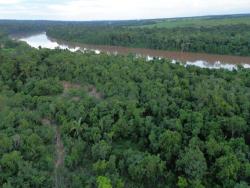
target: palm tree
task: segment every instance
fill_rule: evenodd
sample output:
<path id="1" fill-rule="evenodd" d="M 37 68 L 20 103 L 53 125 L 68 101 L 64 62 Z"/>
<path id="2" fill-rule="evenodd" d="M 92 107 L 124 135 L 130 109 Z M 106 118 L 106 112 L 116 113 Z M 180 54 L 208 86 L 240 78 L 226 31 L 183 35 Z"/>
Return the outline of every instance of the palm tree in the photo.
<path id="1" fill-rule="evenodd" d="M 82 119 L 81 117 L 78 121 L 74 121 L 72 126 L 70 130 L 70 135 L 73 135 L 73 137 L 79 137 L 81 134 L 83 130 L 83 127 L 81 123 L 82 123 Z"/>

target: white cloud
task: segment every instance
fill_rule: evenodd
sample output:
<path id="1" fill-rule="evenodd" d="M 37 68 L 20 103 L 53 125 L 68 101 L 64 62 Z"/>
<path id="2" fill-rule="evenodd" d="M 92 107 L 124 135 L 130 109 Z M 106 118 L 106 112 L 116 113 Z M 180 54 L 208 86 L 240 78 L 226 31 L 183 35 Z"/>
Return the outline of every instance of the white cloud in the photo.
<path id="1" fill-rule="evenodd" d="M 113 0 L 62 0 L 60 1 L 56 0 L 52 1 L 30 0 L 0 0 L 0 18 L 9 18 L 32 19 L 46 19 L 69 20 L 105 20 L 128 19 L 155 18 L 171 17 L 192 16 L 197 15 L 220 14 L 243 13 L 250 12 L 250 0 L 167 0 Z"/>
<path id="2" fill-rule="evenodd" d="M 0 5 L 10 5 L 17 4 L 21 2 L 21 0 L 0 0 Z"/>

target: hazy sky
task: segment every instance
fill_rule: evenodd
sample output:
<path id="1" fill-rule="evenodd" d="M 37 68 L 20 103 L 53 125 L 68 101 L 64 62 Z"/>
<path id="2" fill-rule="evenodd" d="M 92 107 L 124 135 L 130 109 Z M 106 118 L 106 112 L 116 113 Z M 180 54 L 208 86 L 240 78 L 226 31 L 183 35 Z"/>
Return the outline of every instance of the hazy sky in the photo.
<path id="1" fill-rule="evenodd" d="M 106 20 L 129 19 L 159 18 L 191 16 L 221 14 L 250 13 L 250 0 L 0 0 L 0 19 L 37 19 L 60 20 Z"/>

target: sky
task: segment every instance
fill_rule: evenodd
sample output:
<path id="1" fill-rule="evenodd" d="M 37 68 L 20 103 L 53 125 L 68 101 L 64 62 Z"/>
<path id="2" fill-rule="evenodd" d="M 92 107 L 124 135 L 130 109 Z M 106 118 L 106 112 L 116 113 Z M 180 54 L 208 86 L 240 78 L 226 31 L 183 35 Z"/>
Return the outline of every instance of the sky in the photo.
<path id="1" fill-rule="evenodd" d="M 141 19 L 160 18 L 183 17 L 193 16 L 212 15 L 231 14 L 250 13 L 250 0 L 0 0 L 0 19 L 10 19 L 53 20 L 74 20 L 78 21 L 101 20 L 118 20 Z"/>

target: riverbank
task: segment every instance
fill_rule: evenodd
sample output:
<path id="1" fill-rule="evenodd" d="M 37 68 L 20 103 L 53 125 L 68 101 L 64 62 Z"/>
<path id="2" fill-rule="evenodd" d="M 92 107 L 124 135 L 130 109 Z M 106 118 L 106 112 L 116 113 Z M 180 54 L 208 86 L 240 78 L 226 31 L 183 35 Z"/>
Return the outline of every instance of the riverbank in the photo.
<path id="1" fill-rule="evenodd" d="M 22 37 L 22 36 L 13 37 L 14 39 L 26 42 L 32 47 L 39 48 L 39 47 L 53 49 L 57 48 L 64 49 L 68 49 L 73 52 L 74 52 L 79 50 L 83 52 L 87 50 L 94 51 L 97 55 L 101 52 L 115 55 L 118 54 L 126 55 L 129 54 L 134 54 L 139 57 L 145 57 L 148 61 L 153 60 L 153 57 L 171 59 L 173 63 L 178 62 L 184 62 L 185 65 L 192 65 L 197 66 L 203 68 L 208 68 L 217 69 L 222 68 L 231 70 L 236 68 L 240 65 L 245 68 L 250 68 L 250 57 L 235 56 L 227 55 L 221 55 L 201 53 L 183 52 L 170 51 L 160 50 L 144 49 L 140 48 L 130 48 L 118 46 L 96 45 L 92 45 L 61 41 L 53 39 L 47 36 L 46 32 L 42 32 L 28 36 L 26 35 Z"/>

